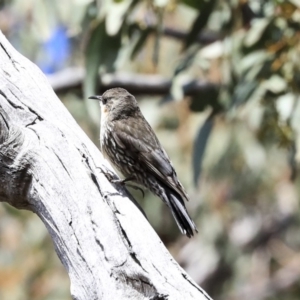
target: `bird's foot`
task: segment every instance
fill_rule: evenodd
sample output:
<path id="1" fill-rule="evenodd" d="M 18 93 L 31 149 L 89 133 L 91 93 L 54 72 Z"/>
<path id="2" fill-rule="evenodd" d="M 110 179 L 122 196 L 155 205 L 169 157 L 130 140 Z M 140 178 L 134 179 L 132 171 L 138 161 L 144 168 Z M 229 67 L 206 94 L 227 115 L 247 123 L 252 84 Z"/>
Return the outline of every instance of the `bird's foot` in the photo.
<path id="1" fill-rule="evenodd" d="M 126 184 L 127 186 L 132 188 L 136 190 L 138 190 L 142 193 L 143 199 L 145 195 L 143 189 L 135 185 L 130 184 Z"/>
<path id="2" fill-rule="evenodd" d="M 102 171 L 100 172 L 103 173 L 107 179 L 109 181 L 113 183 L 115 183 L 112 181 L 116 181 L 120 179 L 117 179 L 117 175 L 115 174 L 110 170 L 105 167 L 106 168 L 100 167 L 102 168 L 98 168 Z"/>
<path id="3" fill-rule="evenodd" d="M 121 179 L 117 178 L 116 174 L 107 169 L 103 170 L 105 169 L 101 168 L 101 171 L 105 176 L 108 180 L 109 181 L 114 184 L 120 184 L 124 186 L 126 186 L 125 185 L 134 189 L 137 190 L 141 191 L 143 197 L 143 199 L 145 195 L 143 189 L 135 185 L 129 184 L 127 182 L 132 180 L 135 178 L 132 176 L 128 177 L 124 179 Z"/>
<path id="4" fill-rule="evenodd" d="M 120 184 L 124 186 L 125 186 L 125 185 L 134 189 L 137 190 L 141 191 L 143 197 L 143 199 L 145 195 L 143 189 L 137 186 L 132 184 L 128 184 L 127 182 L 133 180 L 133 177 L 127 177 L 129 178 L 121 179 L 113 179 L 111 182 L 111 183 L 115 183 Z"/>
<path id="5" fill-rule="evenodd" d="M 111 182 L 114 183 L 118 183 L 124 185 L 126 182 L 134 180 L 134 176 L 130 176 L 124 179 L 115 179 Z"/>

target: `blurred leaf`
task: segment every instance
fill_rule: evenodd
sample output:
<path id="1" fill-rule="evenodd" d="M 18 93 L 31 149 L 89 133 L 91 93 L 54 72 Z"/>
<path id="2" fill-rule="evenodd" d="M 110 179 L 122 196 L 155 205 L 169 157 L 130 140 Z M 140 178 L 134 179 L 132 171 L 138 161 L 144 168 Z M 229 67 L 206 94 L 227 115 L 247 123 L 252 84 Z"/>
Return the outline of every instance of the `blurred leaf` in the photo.
<path id="1" fill-rule="evenodd" d="M 158 22 L 156 27 L 156 31 L 154 47 L 153 56 L 153 63 L 156 67 L 158 64 L 159 60 L 160 42 L 162 37 L 163 31 L 163 11 L 161 8 L 160 11 L 158 13 Z"/>
<path id="2" fill-rule="evenodd" d="M 124 0 L 122 1 L 115 1 L 113 2 L 107 1 L 106 6 L 107 4 L 106 11 L 107 9 L 105 21 L 106 19 L 106 31 L 110 36 L 115 35 L 119 32 L 124 20 L 124 17 L 127 12 L 129 8 L 132 4 L 133 0 Z"/>
<path id="3" fill-rule="evenodd" d="M 283 92 L 287 87 L 287 82 L 281 77 L 277 75 L 272 75 L 271 78 L 264 83 L 264 87 L 269 91 L 275 94 L 277 94 Z"/>
<path id="4" fill-rule="evenodd" d="M 289 121 L 294 111 L 295 105 L 295 95 L 291 93 L 288 93 L 281 96 L 280 96 L 276 99 L 275 106 L 278 113 L 279 119 L 280 121 L 287 122 Z"/>
<path id="5" fill-rule="evenodd" d="M 168 4 L 169 0 L 154 0 L 154 5 L 158 7 L 164 7 Z"/>
<path id="6" fill-rule="evenodd" d="M 258 137 L 261 142 L 265 144 L 271 143 L 275 143 L 280 146 L 285 148 L 289 148 L 292 144 L 294 140 L 294 134 L 293 130 L 289 124 L 285 122 L 284 123 L 280 121 L 279 114 L 275 106 L 275 103 L 272 101 L 269 101 L 273 99 L 273 93 L 267 93 L 264 100 L 264 104 L 265 110 L 261 126 L 258 132 Z"/>
<path id="7" fill-rule="evenodd" d="M 173 96 L 171 96 L 173 95 L 169 93 L 166 95 L 160 100 L 159 105 L 162 105 L 170 102 L 174 100 Z"/>
<path id="8" fill-rule="evenodd" d="M 170 93 L 173 101 L 174 100 L 179 101 L 183 99 L 184 97 L 183 85 L 184 75 L 178 75 L 173 78 L 172 83 L 170 90 Z"/>
<path id="9" fill-rule="evenodd" d="M 232 105 L 239 105 L 245 103 L 251 96 L 256 89 L 258 85 L 258 82 L 254 81 L 246 82 L 242 81 L 242 82 L 238 84 L 235 88 L 232 101 Z"/>
<path id="10" fill-rule="evenodd" d="M 182 0 L 181 2 L 188 6 L 192 7 L 193 8 L 198 9 L 199 7 L 199 0 Z"/>
<path id="11" fill-rule="evenodd" d="M 99 66 L 100 66 L 102 59 L 100 55 L 100 49 L 103 39 L 104 31 L 105 29 L 103 21 L 92 30 L 88 43 L 86 47 L 85 59 L 85 63 L 86 73 L 84 85 L 84 91 L 85 97 L 95 93 L 98 79 Z"/>
<path id="12" fill-rule="evenodd" d="M 195 140 L 193 150 L 193 168 L 194 182 L 195 186 L 197 186 L 199 178 L 200 178 L 202 162 L 206 147 L 207 143 L 209 137 L 214 123 L 214 118 L 215 114 L 216 113 L 212 112 L 201 127 L 200 127 Z"/>
<path id="13" fill-rule="evenodd" d="M 89 114 L 94 123 L 98 124 L 99 120 L 99 116 L 98 103 L 91 101 L 86 100 L 90 95 L 94 95 L 98 89 L 99 81 L 99 68 L 100 66 L 104 67 L 107 72 L 111 72 L 114 68 L 114 64 L 118 55 L 119 50 L 121 46 L 121 32 L 113 36 L 109 36 L 106 31 L 105 20 L 103 20 L 93 28 L 86 48 L 85 58 L 85 62 L 86 74 L 84 81 L 84 96 Z"/>
<path id="14" fill-rule="evenodd" d="M 293 1 L 285 1 L 285 2 L 280 4 L 281 13 L 284 18 L 288 19 L 292 17 L 293 13 L 296 11 L 297 7 L 298 6 L 291 2 Z"/>
<path id="15" fill-rule="evenodd" d="M 132 51 L 130 58 L 133 60 L 135 57 L 139 52 L 144 45 L 148 38 L 150 34 L 154 32 L 154 29 L 151 27 L 147 27 L 146 29 L 142 30 L 140 30 L 140 35 Z"/>
<path id="16" fill-rule="evenodd" d="M 246 27 L 250 26 L 251 21 L 257 16 L 255 14 L 249 5 L 248 1 L 241 1 L 240 6 L 241 13 L 242 15 L 243 26 L 247 26 Z"/>
<path id="17" fill-rule="evenodd" d="M 215 86 L 208 84 L 207 85 L 202 87 L 201 92 L 199 92 L 194 96 L 191 99 L 190 105 L 190 109 L 195 112 L 199 112 L 204 110 L 208 107 L 212 107 L 214 111 L 219 111 L 223 110 L 218 100 L 219 93 L 219 89 Z M 196 82 L 192 82 L 188 85 L 184 86 L 184 92 L 185 94 L 188 89 L 191 89 L 192 85 L 196 84 Z"/>
<path id="18" fill-rule="evenodd" d="M 264 62 L 256 76 L 257 79 L 263 79 L 263 80 L 270 77 L 271 75 L 275 73 L 273 69 L 272 71 L 272 66 L 273 60 L 271 59 L 269 59 Z"/>
<path id="19" fill-rule="evenodd" d="M 246 72 L 248 70 L 254 66 L 258 64 L 261 64 L 273 57 L 273 54 L 271 54 L 267 52 L 264 50 L 257 50 L 251 52 L 247 55 L 244 56 L 241 60 L 239 64 L 239 68 L 242 73 Z"/>
<path id="20" fill-rule="evenodd" d="M 196 46 L 192 47 L 186 51 L 184 58 L 181 60 L 180 61 L 175 70 L 174 73 L 173 77 L 177 76 L 180 73 L 190 67 L 193 63 L 196 55 L 199 49 L 199 47 L 198 45 L 194 45 Z"/>
<path id="21" fill-rule="evenodd" d="M 224 55 L 224 42 L 222 41 L 217 41 L 203 47 L 200 51 L 200 54 L 202 58 L 210 60 L 220 58 Z"/>
<path id="22" fill-rule="evenodd" d="M 297 7 L 300 8 L 300 0 L 289 0 L 289 2 L 293 4 Z"/>
<path id="23" fill-rule="evenodd" d="M 196 41 L 198 35 L 201 31 L 206 25 L 215 5 L 216 1 L 217 0 L 207 0 L 209 1 L 202 0 L 198 0 L 198 7 L 199 13 L 193 24 L 191 29 L 186 38 L 184 48 L 188 48 L 191 45 Z"/>
<path id="24" fill-rule="evenodd" d="M 250 47 L 257 43 L 261 38 L 267 27 L 270 23 L 271 20 L 266 18 L 262 19 L 257 19 L 253 21 L 251 28 L 248 32 L 244 40 L 244 44 L 246 47 Z"/>
<path id="25" fill-rule="evenodd" d="M 289 163 L 291 170 L 290 180 L 291 179 L 293 182 L 296 178 L 297 174 L 297 163 L 296 159 L 297 149 L 295 141 L 293 141 L 289 149 L 288 158 Z"/>

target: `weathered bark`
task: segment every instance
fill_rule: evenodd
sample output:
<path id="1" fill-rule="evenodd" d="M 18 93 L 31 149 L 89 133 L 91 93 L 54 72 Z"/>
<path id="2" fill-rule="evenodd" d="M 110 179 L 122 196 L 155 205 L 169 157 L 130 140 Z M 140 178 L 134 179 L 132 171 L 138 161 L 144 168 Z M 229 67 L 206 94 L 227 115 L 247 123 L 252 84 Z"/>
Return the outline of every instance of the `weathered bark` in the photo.
<path id="1" fill-rule="evenodd" d="M 142 214 L 129 198 L 124 189 L 112 186 L 107 180 L 101 170 L 107 167 L 97 147 L 91 142 L 56 96 L 44 76 L 37 67 L 19 54 L 8 42 L 0 31 L 0 201 L 5 201 L 17 208 L 23 208 L 35 212 L 45 224 L 53 240 L 58 255 L 70 276 L 72 297 L 79 300 L 108 299 L 210 299 L 208 295 L 180 268 L 170 255 Z"/>

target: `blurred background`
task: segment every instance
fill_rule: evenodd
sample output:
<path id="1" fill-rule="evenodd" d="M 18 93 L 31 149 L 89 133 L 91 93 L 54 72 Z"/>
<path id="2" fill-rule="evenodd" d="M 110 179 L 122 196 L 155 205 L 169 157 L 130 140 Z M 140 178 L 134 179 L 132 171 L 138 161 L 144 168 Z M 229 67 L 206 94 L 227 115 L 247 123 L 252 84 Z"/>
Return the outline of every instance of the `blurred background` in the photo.
<path id="1" fill-rule="evenodd" d="M 240 299 L 295 300 L 300 298 L 300 253 L 299 182 L 300 80 L 300 1 L 248 0 L 66 0 L 0 0 L 0 29 L 19 52 L 38 65 L 47 76 L 58 96 L 91 139 L 99 147 L 99 109 L 97 103 L 85 100 L 89 96 L 115 86 L 124 87 L 136 96 L 144 113 L 171 158 L 179 177 L 192 199 L 186 205 L 200 232 L 192 240 L 181 235 L 168 210 L 159 199 L 148 192 L 143 200 L 140 193 L 132 192 L 145 210 L 151 224 L 175 258 L 198 284 L 204 288 L 214 299 L 231 300 Z M 0 204 L 0 300 L 61 300 L 70 299 L 68 276 L 56 255 L 50 238 L 43 224 L 33 213 L 17 210 L 5 204 Z"/>

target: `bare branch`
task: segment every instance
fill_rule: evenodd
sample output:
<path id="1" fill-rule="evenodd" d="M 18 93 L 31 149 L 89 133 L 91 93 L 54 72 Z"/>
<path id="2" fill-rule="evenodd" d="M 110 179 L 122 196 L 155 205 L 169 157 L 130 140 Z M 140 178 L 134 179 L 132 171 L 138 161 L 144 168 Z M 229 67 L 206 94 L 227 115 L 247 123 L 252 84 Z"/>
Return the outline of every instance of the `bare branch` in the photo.
<path id="1" fill-rule="evenodd" d="M 122 87 L 136 95 L 165 95 L 169 93 L 171 86 L 171 80 L 158 75 L 152 75 L 117 73 L 115 74 L 107 74 L 102 77 L 99 93 L 103 93 L 107 89 L 115 87 Z M 65 92 L 71 89 L 81 89 L 85 73 L 83 68 L 72 67 L 61 71 L 47 76 L 52 88 L 57 92 Z M 205 81 L 197 80 L 199 81 L 189 81 L 183 85 L 183 89 L 186 95 L 190 96 L 199 93 L 215 91 L 220 87 L 216 84 Z"/>
<path id="2" fill-rule="evenodd" d="M 205 45 L 211 44 L 212 43 L 221 39 L 221 38 L 220 34 L 215 32 L 204 31 L 200 33 L 195 40 L 195 42 Z M 187 32 L 182 31 L 175 29 L 167 27 L 163 29 L 163 33 L 166 37 L 167 36 L 180 40 L 185 40 L 188 34 Z"/>

